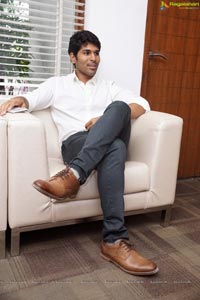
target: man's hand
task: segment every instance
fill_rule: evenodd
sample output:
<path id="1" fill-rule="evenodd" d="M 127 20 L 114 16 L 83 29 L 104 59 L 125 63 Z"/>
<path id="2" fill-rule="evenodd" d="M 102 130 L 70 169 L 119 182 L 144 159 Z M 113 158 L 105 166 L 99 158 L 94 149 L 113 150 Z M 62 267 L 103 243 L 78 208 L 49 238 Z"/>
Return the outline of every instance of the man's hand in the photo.
<path id="1" fill-rule="evenodd" d="M 130 105 L 129 103 L 130 110 L 131 108 L 131 119 L 135 119 L 139 117 L 140 116 L 145 113 L 145 109 L 140 105 L 135 103 L 131 103 Z"/>
<path id="2" fill-rule="evenodd" d="M 85 124 L 85 128 L 88 130 L 90 130 L 95 123 L 97 122 L 100 117 L 96 117 L 94 118 L 93 118 Z"/>
<path id="3" fill-rule="evenodd" d="M 26 98 L 21 96 L 17 96 L 17 97 L 12 98 L 9 100 L 5 102 L 1 105 L 0 106 L 0 116 L 2 116 L 6 114 L 9 110 L 16 106 L 19 107 L 21 107 L 28 108 L 29 106 L 28 102 Z"/>

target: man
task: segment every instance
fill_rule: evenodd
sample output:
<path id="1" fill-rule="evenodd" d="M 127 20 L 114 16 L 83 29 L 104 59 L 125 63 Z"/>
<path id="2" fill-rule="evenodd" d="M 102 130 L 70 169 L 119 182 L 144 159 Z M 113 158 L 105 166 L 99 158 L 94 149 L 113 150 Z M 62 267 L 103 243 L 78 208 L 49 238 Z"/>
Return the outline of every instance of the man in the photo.
<path id="1" fill-rule="evenodd" d="M 103 214 L 103 239 L 101 243 L 101 256 L 105 259 L 112 262 L 128 273 L 136 275 L 151 275 L 158 272 L 158 268 L 155 263 L 143 257 L 134 250 L 129 242 L 127 229 L 124 224 L 124 172 L 127 148 L 130 135 L 131 118 L 137 118 L 149 110 L 148 102 L 140 97 L 136 97 L 129 91 L 121 89 L 112 82 L 97 78 L 96 74 L 100 60 L 99 54 L 101 45 L 97 37 L 89 31 L 81 31 L 76 33 L 71 37 L 68 51 L 71 61 L 75 68 L 75 72 L 64 77 L 54 77 L 41 84 L 39 88 L 23 97 L 15 97 L 8 101 L 0 107 L 0 115 L 4 114 L 15 106 L 25 107 L 32 111 L 51 107 L 52 115 L 59 132 L 62 155 L 66 168 L 46 181 L 39 179 L 33 182 L 33 186 L 40 192 L 59 201 L 68 198 L 74 197 L 77 193 L 81 184 L 86 181 L 92 170 L 97 170 L 98 186 Z"/>

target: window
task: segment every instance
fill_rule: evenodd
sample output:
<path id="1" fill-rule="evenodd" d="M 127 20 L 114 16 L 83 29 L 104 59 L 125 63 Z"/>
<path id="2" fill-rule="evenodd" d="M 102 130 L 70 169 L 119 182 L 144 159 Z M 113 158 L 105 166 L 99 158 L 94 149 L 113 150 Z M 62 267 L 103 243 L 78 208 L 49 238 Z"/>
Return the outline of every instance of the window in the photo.
<path id="1" fill-rule="evenodd" d="M 1 0 L 0 7 L 0 95 L 11 95 L 22 94 L 32 90 L 38 86 L 41 82 L 50 77 L 56 75 L 65 75 L 71 71 L 71 66 L 67 52 L 69 39 L 73 32 L 83 29 L 84 19 L 84 0 L 21 0 Z"/>

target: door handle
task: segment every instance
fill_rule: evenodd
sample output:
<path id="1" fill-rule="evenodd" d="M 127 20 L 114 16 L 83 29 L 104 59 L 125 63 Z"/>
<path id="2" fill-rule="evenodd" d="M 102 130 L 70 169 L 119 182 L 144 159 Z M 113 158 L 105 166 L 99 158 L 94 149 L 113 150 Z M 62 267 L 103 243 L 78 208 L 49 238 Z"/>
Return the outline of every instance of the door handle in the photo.
<path id="1" fill-rule="evenodd" d="M 167 56 L 164 55 L 164 54 L 157 52 L 149 51 L 149 59 L 153 59 L 155 57 L 161 57 L 163 59 L 167 60 L 168 59 Z"/>

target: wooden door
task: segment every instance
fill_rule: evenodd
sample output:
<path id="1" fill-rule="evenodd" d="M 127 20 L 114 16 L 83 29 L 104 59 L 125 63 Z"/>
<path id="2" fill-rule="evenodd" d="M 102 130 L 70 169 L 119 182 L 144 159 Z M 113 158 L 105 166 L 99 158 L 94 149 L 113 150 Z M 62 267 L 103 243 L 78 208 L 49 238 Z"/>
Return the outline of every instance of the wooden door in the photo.
<path id="1" fill-rule="evenodd" d="M 200 7 L 194 8 L 171 6 L 169 1 L 149 0 L 147 17 L 145 41 L 141 95 L 149 100 L 152 110 L 156 110 L 175 114 L 182 117 L 184 121 L 182 141 L 178 176 L 181 178 L 200 176 Z M 184 1 L 178 1 L 183 3 Z"/>

